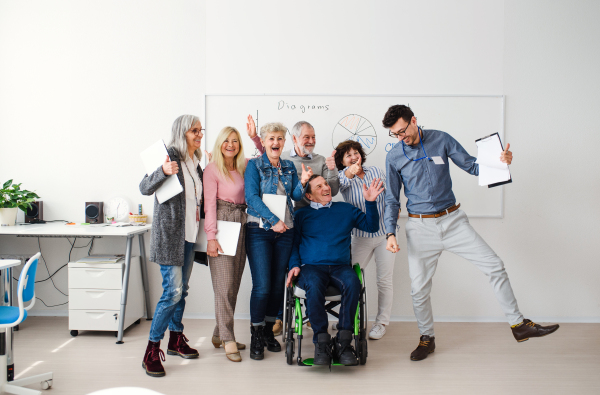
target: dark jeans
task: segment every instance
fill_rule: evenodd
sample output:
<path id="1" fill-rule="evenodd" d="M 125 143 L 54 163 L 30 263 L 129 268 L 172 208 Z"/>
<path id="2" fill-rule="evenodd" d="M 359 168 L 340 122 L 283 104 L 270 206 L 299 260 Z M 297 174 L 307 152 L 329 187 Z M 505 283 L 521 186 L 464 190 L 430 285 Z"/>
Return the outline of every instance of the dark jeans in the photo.
<path id="1" fill-rule="evenodd" d="M 256 222 L 248 222 L 246 226 L 246 247 L 252 280 L 252 289 L 250 303 L 251 324 L 264 324 L 265 321 L 274 322 L 279 309 L 283 302 L 286 275 L 293 241 L 294 229 L 290 229 L 283 233 L 277 233 L 271 230 L 267 231 L 259 227 Z"/>
<path id="2" fill-rule="evenodd" d="M 149 336 L 149 340 L 155 342 L 162 340 L 167 327 L 172 331 L 183 332 L 182 316 L 185 308 L 185 299 L 188 294 L 189 285 L 189 281 L 193 267 L 194 259 L 194 243 L 190 243 L 186 241 L 184 253 L 184 266 L 176 266 L 160 265 L 160 270 L 163 279 L 162 283 L 163 289 L 162 295 L 157 305 L 154 313 Z"/>
<path id="3" fill-rule="evenodd" d="M 325 291 L 329 285 L 335 286 L 341 293 L 341 303 L 339 311 L 339 319 L 338 330 L 353 330 L 354 326 L 354 320 L 359 299 L 361 287 L 360 280 L 350 265 L 302 265 L 297 284 L 301 288 L 305 291 L 307 312 L 314 334 L 313 339 L 313 343 L 317 343 L 317 335 L 320 333 L 327 333 L 328 325 L 328 317 L 325 308 Z"/>

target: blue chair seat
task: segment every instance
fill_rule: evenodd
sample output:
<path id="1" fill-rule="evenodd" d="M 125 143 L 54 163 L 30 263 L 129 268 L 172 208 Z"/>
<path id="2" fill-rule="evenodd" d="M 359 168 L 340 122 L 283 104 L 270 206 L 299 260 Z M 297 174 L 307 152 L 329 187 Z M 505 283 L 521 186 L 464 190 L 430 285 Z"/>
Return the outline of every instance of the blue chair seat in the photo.
<path id="1" fill-rule="evenodd" d="M 18 307 L 8 306 L 0 306 L 0 324 L 9 324 L 14 322 L 19 318 L 20 312 Z M 23 321 L 27 316 L 27 310 L 24 311 Z"/>

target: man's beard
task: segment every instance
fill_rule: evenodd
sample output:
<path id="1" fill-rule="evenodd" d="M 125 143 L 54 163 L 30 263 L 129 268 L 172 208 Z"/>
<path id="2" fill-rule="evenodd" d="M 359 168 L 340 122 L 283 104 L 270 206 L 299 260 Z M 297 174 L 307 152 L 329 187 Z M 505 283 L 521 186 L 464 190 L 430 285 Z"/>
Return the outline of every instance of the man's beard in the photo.
<path id="1" fill-rule="evenodd" d="M 301 147 L 302 153 L 305 155 L 311 155 L 313 153 L 314 149 L 314 145 L 313 145 L 309 148 L 308 149 L 306 145 Z"/>

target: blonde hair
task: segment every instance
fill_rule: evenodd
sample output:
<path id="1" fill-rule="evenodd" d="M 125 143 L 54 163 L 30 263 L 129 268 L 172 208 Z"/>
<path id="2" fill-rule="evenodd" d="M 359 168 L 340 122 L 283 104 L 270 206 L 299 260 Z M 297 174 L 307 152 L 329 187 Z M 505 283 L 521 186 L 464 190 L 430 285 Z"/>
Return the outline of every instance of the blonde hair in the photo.
<path id="1" fill-rule="evenodd" d="M 287 129 L 282 123 L 276 122 L 272 122 L 274 123 L 268 123 L 262 126 L 260 130 L 260 137 L 264 140 L 268 134 L 279 132 L 279 133 L 283 133 L 284 139 L 286 136 Z"/>
<path id="2" fill-rule="evenodd" d="M 225 126 L 219 133 L 216 139 L 212 154 L 211 162 L 214 162 L 218 172 L 222 178 L 226 179 L 228 178 L 233 182 L 233 177 L 228 170 L 225 164 L 225 160 L 221 148 L 224 142 L 227 140 L 231 133 L 235 133 L 239 143 L 239 151 L 233 159 L 234 168 L 241 176 L 243 180 L 246 167 L 246 158 L 245 158 L 242 140 L 239 131 L 233 127 Z"/>

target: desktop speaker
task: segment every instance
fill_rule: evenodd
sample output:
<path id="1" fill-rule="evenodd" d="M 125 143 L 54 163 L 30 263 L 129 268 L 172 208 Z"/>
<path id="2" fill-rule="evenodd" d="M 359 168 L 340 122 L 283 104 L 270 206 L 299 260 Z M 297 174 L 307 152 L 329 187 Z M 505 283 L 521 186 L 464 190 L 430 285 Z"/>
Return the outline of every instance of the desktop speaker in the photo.
<path id="1" fill-rule="evenodd" d="M 103 202 L 85 202 L 85 223 L 104 223 Z"/>
<path id="2" fill-rule="evenodd" d="M 31 207 L 26 210 L 25 215 L 25 223 L 44 223 L 43 218 L 43 201 L 36 201 L 31 203 Z"/>

